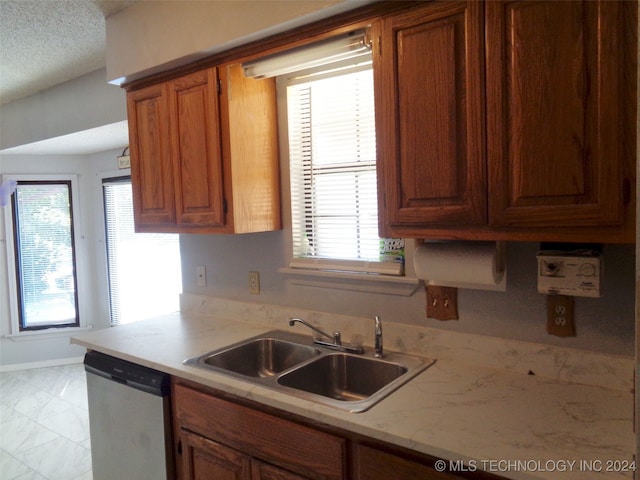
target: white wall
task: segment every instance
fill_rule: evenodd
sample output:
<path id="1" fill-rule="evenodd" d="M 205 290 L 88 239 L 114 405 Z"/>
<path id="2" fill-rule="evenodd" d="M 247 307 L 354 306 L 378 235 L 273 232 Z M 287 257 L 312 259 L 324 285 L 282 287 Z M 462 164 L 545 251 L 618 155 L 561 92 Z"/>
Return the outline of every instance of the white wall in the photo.
<path id="1" fill-rule="evenodd" d="M 121 83 L 187 63 L 212 53 L 218 52 L 251 40 L 255 40 L 358 7 L 371 2 L 371 0 L 245 0 L 240 2 L 234 0 L 200 1 L 173 1 L 138 2 L 106 19 L 107 39 L 107 74 L 110 81 Z"/>
<path id="2" fill-rule="evenodd" d="M 278 269 L 285 266 L 284 249 L 285 231 L 235 236 L 227 235 L 181 235 L 181 249 L 184 292 L 258 302 L 295 306 L 306 309 L 372 318 L 378 314 L 385 320 L 547 344 L 553 344 L 633 357 L 634 350 L 634 247 L 606 245 L 604 249 L 605 263 L 604 287 L 606 294 L 600 299 L 576 298 L 576 320 L 577 338 L 560 338 L 546 334 L 546 297 L 537 293 L 536 274 L 536 254 L 539 244 L 514 242 L 507 245 L 508 286 L 506 293 L 459 289 L 458 300 L 460 320 L 444 322 L 426 318 L 426 296 L 422 286 L 410 297 L 293 285 L 286 274 L 278 273 Z M 248 271 L 260 271 L 261 296 L 248 294 Z M 204 264 L 207 272 L 207 287 L 197 287 L 195 267 Z"/>
<path id="3" fill-rule="evenodd" d="M 81 321 L 92 328 L 105 328 L 109 326 L 108 307 L 106 293 L 106 277 L 104 255 L 103 222 L 100 182 L 101 172 L 113 172 L 117 170 L 117 157 L 123 149 L 81 156 L 45 155 L 1 155 L 2 174 L 78 174 L 79 198 L 73 199 L 80 208 L 80 219 L 75 230 L 76 250 L 79 280 L 78 291 Z M 6 261 L 4 215 L 9 214 L 9 207 L 0 208 L 0 368 L 5 369 L 12 365 L 57 361 L 83 356 L 85 349 L 69 343 L 69 337 L 74 333 L 39 333 L 18 338 L 11 336 L 11 322 L 8 304 L 8 275 Z"/>
<path id="4" fill-rule="evenodd" d="M 126 96 L 121 88 L 106 83 L 106 69 L 101 69 L 31 96 L 2 105 L 0 117 L 0 150 L 90 129 L 126 120 Z"/>

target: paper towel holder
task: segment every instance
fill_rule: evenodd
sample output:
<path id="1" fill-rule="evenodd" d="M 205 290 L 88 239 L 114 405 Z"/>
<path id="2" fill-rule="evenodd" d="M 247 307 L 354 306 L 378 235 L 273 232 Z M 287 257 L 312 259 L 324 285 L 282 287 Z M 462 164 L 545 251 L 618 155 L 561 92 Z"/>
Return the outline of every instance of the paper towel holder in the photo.
<path id="1" fill-rule="evenodd" d="M 427 286 L 437 286 L 494 291 L 506 291 L 506 241 L 483 241 L 437 240 L 423 239 L 416 242 L 416 253 L 414 257 L 414 267 L 418 278 L 424 281 Z M 474 270 L 466 267 L 470 265 Z"/>

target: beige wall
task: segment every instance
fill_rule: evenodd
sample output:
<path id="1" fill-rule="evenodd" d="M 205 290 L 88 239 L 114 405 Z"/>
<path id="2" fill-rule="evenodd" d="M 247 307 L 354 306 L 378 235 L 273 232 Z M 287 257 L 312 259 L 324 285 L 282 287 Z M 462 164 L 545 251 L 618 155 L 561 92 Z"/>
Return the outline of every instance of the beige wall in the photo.
<path id="1" fill-rule="evenodd" d="M 190 62 L 200 57 L 327 17 L 370 3 L 372 0 L 299 0 L 295 1 L 269 0 L 228 0 L 195 1 L 166 1 L 140 2 L 106 19 L 107 44 L 107 75 L 110 82 L 119 84 Z"/>

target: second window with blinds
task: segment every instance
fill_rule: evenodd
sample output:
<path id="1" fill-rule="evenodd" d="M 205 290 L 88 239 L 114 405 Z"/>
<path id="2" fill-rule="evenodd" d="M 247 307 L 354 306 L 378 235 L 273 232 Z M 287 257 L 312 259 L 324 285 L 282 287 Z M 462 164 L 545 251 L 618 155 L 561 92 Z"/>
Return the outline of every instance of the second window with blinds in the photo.
<path id="1" fill-rule="evenodd" d="M 340 66 L 330 65 L 278 77 L 279 96 L 286 97 L 286 109 L 290 180 L 292 235 L 292 254 L 289 266 L 293 268 L 394 275 L 403 275 L 403 240 L 381 239 L 378 235 L 375 121 L 374 106 L 373 75 L 370 58 L 364 61 L 360 58 L 358 62 Z"/>

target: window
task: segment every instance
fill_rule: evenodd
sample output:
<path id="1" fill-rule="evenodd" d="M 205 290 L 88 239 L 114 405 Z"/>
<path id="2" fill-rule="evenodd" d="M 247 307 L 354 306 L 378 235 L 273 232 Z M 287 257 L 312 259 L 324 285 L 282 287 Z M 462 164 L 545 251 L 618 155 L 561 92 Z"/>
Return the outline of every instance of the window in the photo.
<path id="1" fill-rule="evenodd" d="M 17 313 L 19 332 L 43 329 L 79 326 L 73 205 L 72 180 L 18 180 L 15 192 L 12 198 L 12 211 L 10 228 L 13 244 L 15 283 L 11 282 L 17 304 L 13 306 Z"/>
<path id="2" fill-rule="evenodd" d="M 103 179 L 103 196 L 104 200 L 109 296 L 110 323 L 114 325 L 128 323 L 150 317 L 179 310 L 179 295 L 182 281 L 179 245 L 179 234 L 169 234 L 135 233 L 134 228 L 131 177 Z"/>
<path id="3" fill-rule="evenodd" d="M 375 125 L 373 79 L 370 58 L 365 62 L 356 63 L 333 70 L 326 67 L 286 78 L 292 226 L 293 256 L 290 267 L 307 268 L 401 275 L 403 270 L 403 240 L 380 239 L 378 235 Z"/>

